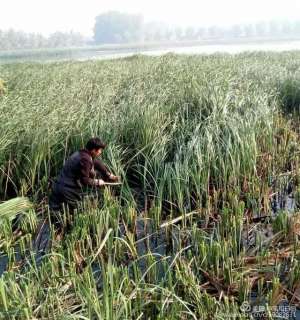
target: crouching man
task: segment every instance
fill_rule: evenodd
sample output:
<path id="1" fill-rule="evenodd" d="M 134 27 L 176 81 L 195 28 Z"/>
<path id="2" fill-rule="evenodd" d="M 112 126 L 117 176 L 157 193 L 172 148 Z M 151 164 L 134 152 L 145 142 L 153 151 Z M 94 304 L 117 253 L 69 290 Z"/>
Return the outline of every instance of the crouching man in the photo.
<path id="1" fill-rule="evenodd" d="M 49 200 L 50 213 L 52 222 L 60 229 L 61 225 L 60 217 L 63 210 L 66 209 L 71 213 L 77 208 L 79 202 L 83 200 L 85 193 L 89 188 L 87 187 L 98 188 L 105 185 L 105 181 L 115 182 L 119 182 L 119 177 L 112 174 L 104 164 L 96 157 L 100 156 L 106 145 L 98 138 L 92 138 L 87 143 L 84 149 L 78 151 L 72 154 L 68 160 L 65 163 L 57 179 L 52 186 L 52 191 Z"/>

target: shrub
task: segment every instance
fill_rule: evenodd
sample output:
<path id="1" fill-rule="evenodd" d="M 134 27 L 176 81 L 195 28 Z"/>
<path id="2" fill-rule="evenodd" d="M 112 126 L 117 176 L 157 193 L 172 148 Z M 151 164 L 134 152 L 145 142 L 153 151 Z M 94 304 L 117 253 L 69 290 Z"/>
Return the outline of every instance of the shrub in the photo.
<path id="1" fill-rule="evenodd" d="M 281 98 L 283 110 L 286 113 L 295 113 L 299 114 L 300 112 L 300 79 L 296 78 L 289 77 L 280 82 L 279 87 L 280 98 Z"/>

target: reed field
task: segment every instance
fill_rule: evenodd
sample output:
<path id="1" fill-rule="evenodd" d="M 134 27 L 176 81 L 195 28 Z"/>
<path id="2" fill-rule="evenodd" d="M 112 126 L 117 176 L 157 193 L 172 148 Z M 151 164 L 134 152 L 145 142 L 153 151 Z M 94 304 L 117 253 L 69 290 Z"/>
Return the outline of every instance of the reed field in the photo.
<path id="1" fill-rule="evenodd" d="M 183 56 L 170 54 L 158 57 L 135 56 L 118 60 L 42 63 L 0 64 L 0 319 L 251 319 L 255 319 L 254 308 L 259 306 L 266 319 L 275 319 L 274 307 L 286 304 L 293 308 L 300 305 L 300 136 L 299 123 L 300 101 L 300 52 L 270 53 L 254 53 Z M 54 227 L 48 224 L 49 210 L 47 206 L 51 183 L 70 154 L 82 147 L 91 136 L 99 136 L 108 144 L 102 158 L 112 171 L 122 177 L 122 186 L 104 188 L 98 199 L 87 199 L 72 217 L 65 211 L 62 218 L 72 220 L 73 228 L 60 240 L 55 236 Z"/>

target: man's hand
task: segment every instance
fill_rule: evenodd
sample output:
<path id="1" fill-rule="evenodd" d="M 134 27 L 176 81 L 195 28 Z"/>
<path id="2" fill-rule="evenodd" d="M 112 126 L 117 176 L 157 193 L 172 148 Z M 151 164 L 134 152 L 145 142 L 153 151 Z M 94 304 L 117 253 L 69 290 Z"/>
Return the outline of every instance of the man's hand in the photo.
<path id="1" fill-rule="evenodd" d="M 97 185 L 100 186 L 104 186 L 105 185 L 105 181 L 101 179 L 98 179 L 97 181 Z"/>
<path id="2" fill-rule="evenodd" d="M 110 180 L 114 182 L 119 182 L 120 181 L 120 177 L 118 176 L 116 176 L 112 174 L 110 174 L 109 177 Z"/>

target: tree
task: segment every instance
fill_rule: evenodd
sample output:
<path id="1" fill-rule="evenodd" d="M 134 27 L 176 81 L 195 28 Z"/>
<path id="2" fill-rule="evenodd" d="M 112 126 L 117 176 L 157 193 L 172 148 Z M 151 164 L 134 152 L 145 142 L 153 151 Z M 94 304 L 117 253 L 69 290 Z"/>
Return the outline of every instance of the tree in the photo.
<path id="1" fill-rule="evenodd" d="M 254 36 L 255 34 L 255 28 L 252 24 L 248 24 L 244 26 L 244 34 L 246 38 L 249 38 Z"/>
<path id="2" fill-rule="evenodd" d="M 284 36 L 287 36 L 291 34 L 292 32 L 292 26 L 289 21 L 284 21 L 282 24 L 282 32 Z"/>
<path id="3" fill-rule="evenodd" d="M 114 11 L 111 11 L 97 16 L 94 28 L 94 40 L 96 44 L 112 43 L 125 42 L 131 42 L 140 40 L 142 35 L 141 33 L 143 24 L 143 19 L 141 15 L 127 14 L 122 13 Z"/>
<path id="4" fill-rule="evenodd" d="M 61 32 L 56 32 L 50 35 L 48 41 L 48 47 L 69 47 L 80 46 L 84 44 L 85 42 L 84 37 L 80 34 L 73 31 L 67 33 Z"/>
<path id="5" fill-rule="evenodd" d="M 281 28 L 280 27 L 280 23 L 279 25 L 278 21 L 274 20 L 275 21 L 270 21 L 269 24 L 269 35 L 272 36 L 276 36 L 280 35 Z"/>
<path id="6" fill-rule="evenodd" d="M 263 22 L 259 22 L 255 24 L 256 36 L 259 37 L 266 36 L 268 32 L 267 30 L 267 26 L 266 22 L 262 21 Z"/>
<path id="7" fill-rule="evenodd" d="M 196 39 L 199 40 L 205 39 L 206 37 L 207 30 L 205 28 L 201 27 L 197 29 L 196 34 Z"/>
<path id="8" fill-rule="evenodd" d="M 185 36 L 186 40 L 196 40 L 197 38 L 197 30 L 193 27 L 187 27 L 185 31 Z"/>
<path id="9" fill-rule="evenodd" d="M 238 38 L 242 36 L 242 27 L 239 25 L 233 25 L 231 28 L 231 36 L 234 38 Z"/>
<path id="10" fill-rule="evenodd" d="M 296 21 L 294 25 L 294 28 L 295 36 L 300 36 L 300 20 L 298 21 Z"/>
<path id="11" fill-rule="evenodd" d="M 223 34 L 223 30 L 219 27 L 217 26 L 212 26 L 208 28 L 208 37 L 211 38 L 221 38 Z"/>
<path id="12" fill-rule="evenodd" d="M 179 27 L 176 27 L 174 33 L 175 31 L 176 40 L 179 41 L 184 39 L 184 32 L 183 28 Z"/>
<path id="13" fill-rule="evenodd" d="M 20 31 L 16 31 L 11 29 L 6 31 L 0 31 L 0 50 L 21 50 L 26 49 L 49 48 L 60 47 L 81 46 L 85 45 L 87 41 L 81 34 L 73 31 L 65 33 L 66 32 L 56 32 L 50 35 L 48 38 L 36 33 L 27 33 Z"/>

